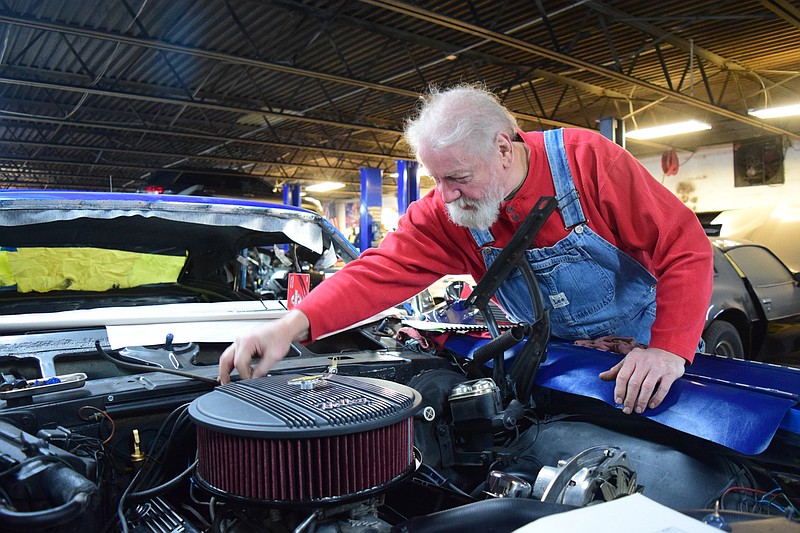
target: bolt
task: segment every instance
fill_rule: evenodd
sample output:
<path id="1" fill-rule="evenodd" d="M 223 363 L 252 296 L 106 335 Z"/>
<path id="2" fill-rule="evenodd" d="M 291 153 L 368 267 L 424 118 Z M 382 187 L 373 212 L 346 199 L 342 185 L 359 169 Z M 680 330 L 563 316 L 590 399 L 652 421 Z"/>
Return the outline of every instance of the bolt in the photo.
<path id="1" fill-rule="evenodd" d="M 436 415 L 436 412 L 434 408 L 430 406 L 426 406 L 423 410 L 423 417 L 426 421 L 430 422 L 434 420 Z"/>
<path id="2" fill-rule="evenodd" d="M 108 397 L 107 395 L 107 400 L 108 402 L 112 402 L 114 401 L 114 397 L 113 395 L 109 395 Z"/>

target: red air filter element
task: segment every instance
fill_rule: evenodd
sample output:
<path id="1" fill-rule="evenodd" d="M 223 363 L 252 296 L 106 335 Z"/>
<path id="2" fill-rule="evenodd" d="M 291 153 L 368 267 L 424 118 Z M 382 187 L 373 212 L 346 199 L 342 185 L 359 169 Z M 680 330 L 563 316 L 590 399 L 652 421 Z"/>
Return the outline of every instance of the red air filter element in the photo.
<path id="1" fill-rule="evenodd" d="M 420 395 L 409 387 L 379 380 L 335 375 L 318 381 L 309 389 L 309 378 L 295 375 L 278 375 L 226 385 L 195 400 L 188 410 L 197 427 L 198 443 L 198 480 L 208 489 L 221 497 L 289 504 L 325 503 L 366 496 L 401 480 L 414 469 L 413 416 L 420 402 Z"/>

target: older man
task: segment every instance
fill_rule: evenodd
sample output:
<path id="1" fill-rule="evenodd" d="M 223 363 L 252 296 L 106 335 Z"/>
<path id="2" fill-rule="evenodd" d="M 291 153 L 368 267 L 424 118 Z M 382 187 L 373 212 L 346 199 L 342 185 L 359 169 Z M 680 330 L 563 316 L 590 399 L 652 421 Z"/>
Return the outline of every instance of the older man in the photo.
<path id="1" fill-rule="evenodd" d="M 490 92 L 473 85 L 432 92 L 423 101 L 420 112 L 406 127 L 406 140 L 435 180 L 436 189 L 410 206 L 395 232 L 314 290 L 295 311 L 233 343 L 220 358 L 220 381 L 226 383 L 235 367 L 241 376 L 262 376 L 288 352 L 290 342 L 305 341 L 342 328 L 409 298 L 443 275 L 467 273 L 480 278 L 541 196 L 556 196 L 559 216 L 551 216 L 526 253 L 549 309 L 553 335 L 568 340 L 588 339 L 611 335 L 632 337 L 645 347 L 633 349 L 617 365 L 600 375 L 603 380 L 616 380 L 614 397 L 626 413 L 657 407 L 694 357 L 711 293 L 713 268 L 711 247 L 695 215 L 657 181 L 626 151 L 595 133 L 578 129 L 526 133 L 519 131 L 515 119 Z M 533 308 L 520 276 L 512 276 L 498 289 L 497 300 L 510 317 L 523 321 L 533 320 Z M 251 372 L 250 365 L 253 356 L 262 358 Z"/>

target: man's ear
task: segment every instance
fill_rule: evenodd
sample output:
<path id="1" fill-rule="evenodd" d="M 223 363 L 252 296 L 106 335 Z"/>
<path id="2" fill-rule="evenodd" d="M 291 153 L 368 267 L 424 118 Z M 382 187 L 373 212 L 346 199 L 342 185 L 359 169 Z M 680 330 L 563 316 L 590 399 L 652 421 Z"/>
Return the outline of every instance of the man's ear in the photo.
<path id="1" fill-rule="evenodd" d="M 513 143 L 510 137 L 505 132 L 500 132 L 496 134 L 495 142 L 502 159 L 503 165 L 507 167 L 510 166 L 513 160 Z"/>

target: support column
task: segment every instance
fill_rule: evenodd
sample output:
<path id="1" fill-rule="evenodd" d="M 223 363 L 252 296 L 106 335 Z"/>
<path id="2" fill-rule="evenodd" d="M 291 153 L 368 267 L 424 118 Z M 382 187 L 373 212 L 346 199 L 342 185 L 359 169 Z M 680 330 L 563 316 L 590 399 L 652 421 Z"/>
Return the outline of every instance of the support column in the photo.
<path id="1" fill-rule="evenodd" d="M 297 207 L 301 207 L 302 203 L 300 194 L 301 188 L 300 184 L 283 184 L 283 201 L 284 205 L 289 205 Z"/>
<path id="2" fill-rule="evenodd" d="M 360 168 L 361 182 L 360 224 L 359 226 L 360 236 L 358 245 L 362 252 L 369 248 L 377 245 L 380 238 L 382 195 L 382 171 L 378 168 Z"/>
<path id="3" fill-rule="evenodd" d="M 420 192 L 418 172 L 418 162 L 414 161 L 399 160 L 396 161 L 398 173 L 397 184 L 398 206 L 398 214 L 401 216 L 405 214 L 410 203 L 419 199 Z"/>
<path id="4" fill-rule="evenodd" d="M 346 208 L 346 202 L 336 202 L 335 206 L 336 208 L 336 224 L 337 228 L 341 233 L 346 234 L 347 225 Z"/>
<path id="5" fill-rule="evenodd" d="M 603 136 L 609 139 L 624 148 L 626 147 L 624 121 L 611 117 L 604 117 L 599 120 L 600 132 Z"/>

